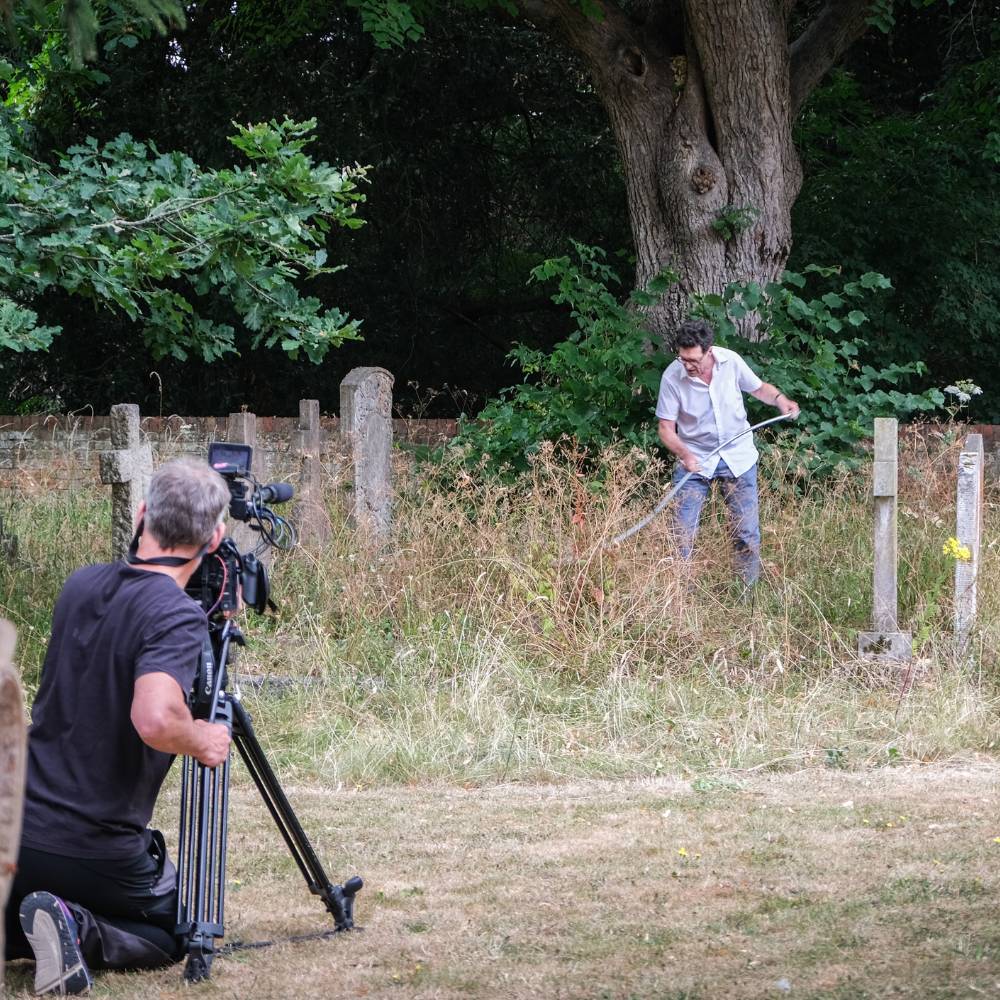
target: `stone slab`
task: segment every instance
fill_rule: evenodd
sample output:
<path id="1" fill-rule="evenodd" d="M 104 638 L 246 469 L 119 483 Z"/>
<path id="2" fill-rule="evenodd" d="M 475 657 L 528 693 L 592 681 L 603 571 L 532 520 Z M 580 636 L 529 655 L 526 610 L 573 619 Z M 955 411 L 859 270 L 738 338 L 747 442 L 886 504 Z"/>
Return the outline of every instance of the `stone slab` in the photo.
<path id="1" fill-rule="evenodd" d="M 8 898 L 19 852 L 23 806 L 26 753 L 26 733 L 24 703 L 20 684 L 13 663 L 16 634 L 12 624 L 0 618 L 0 913 L 4 908 Z M 0 920 L 0 994 L 3 990 L 4 926 Z"/>
<path id="2" fill-rule="evenodd" d="M 393 444 L 392 401 L 393 375 L 385 369 L 374 367 L 363 367 L 352 370 L 340 384 L 341 436 L 348 450 L 352 473 L 349 509 L 350 520 L 362 537 L 378 544 L 386 541 L 391 531 L 393 490 L 392 485 L 392 448 Z"/>

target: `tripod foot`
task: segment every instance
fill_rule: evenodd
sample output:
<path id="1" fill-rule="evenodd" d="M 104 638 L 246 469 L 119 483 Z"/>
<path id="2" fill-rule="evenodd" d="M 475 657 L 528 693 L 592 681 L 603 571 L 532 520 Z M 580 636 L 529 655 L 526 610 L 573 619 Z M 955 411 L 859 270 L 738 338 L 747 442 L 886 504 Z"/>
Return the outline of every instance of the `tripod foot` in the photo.
<path id="1" fill-rule="evenodd" d="M 187 982 L 193 983 L 202 981 L 210 978 L 212 961 L 215 954 L 214 941 L 212 937 L 205 938 L 202 934 L 195 934 L 188 946 L 188 955 L 182 978 Z"/>
<path id="2" fill-rule="evenodd" d="M 204 955 L 197 955 L 192 953 L 188 956 L 183 975 L 184 981 L 192 983 L 199 982 L 210 978 L 211 957 Z"/>
<path id="3" fill-rule="evenodd" d="M 321 895 L 328 910 L 334 918 L 336 931 L 348 931 L 354 928 L 353 908 L 355 895 L 363 888 L 363 880 L 358 876 L 354 876 L 341 885 L 328 885 Z"/>

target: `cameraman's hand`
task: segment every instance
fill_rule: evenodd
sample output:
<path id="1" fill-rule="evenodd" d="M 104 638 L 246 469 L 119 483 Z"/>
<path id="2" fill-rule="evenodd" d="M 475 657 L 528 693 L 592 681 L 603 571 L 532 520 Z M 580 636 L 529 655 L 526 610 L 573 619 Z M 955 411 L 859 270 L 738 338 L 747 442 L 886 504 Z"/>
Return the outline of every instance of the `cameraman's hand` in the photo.
<path id="1" fill-rule="evenodd" d="M 231 734 L 227 725 L 219 723 L 212 723 L 202 720 L 194 720 L 199 749 L 193 754 L 199 762 L 209 768 L 213 768 L 224 762 L 228 756 L 231 739 Z"/>

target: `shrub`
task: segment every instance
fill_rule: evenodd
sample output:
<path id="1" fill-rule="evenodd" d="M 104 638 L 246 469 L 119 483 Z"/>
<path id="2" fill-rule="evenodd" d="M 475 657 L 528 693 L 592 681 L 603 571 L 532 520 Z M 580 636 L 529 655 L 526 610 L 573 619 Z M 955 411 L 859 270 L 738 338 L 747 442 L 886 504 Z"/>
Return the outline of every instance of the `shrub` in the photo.
<path id="1" fill-rule="evenodd" d="M 620 281 L 600 249 L 574 243 L 579 263 L 566 256 L 546 261 L 531 271 L 532 282 L 556 281 L 553 302 L 568 305 L 578 328 L 549 353 L 518 344 L 508 355 L 524 372 L 525 382 L 504 390 L 498 398 L 490 402 L 474 421 L 464 421 L 457 442 L 474 462 L 485 460 L 489 468 L 522 471 L 527 467 L 528 457 L 544 441 L 567 437 L 594 451 L 618 439 L 647 450 L 657 441 L 651 411 L 662 371 L 669 360 L 662 348 L 652 344 L 638 310 L 667 288 L 675 278 L 665 274 L 645 292 L 634 293 L 623 303 L 608 287 Z"/>
<path id="2" fill-rule="evenodd" d="M 946 398 L 935 387 L 918 393 L 905 390 L 909 381 L 927 372 L 923 362 L 888 363 L 878 369 L 857 360 L 866 343 L 860 336 L 844 336 L 868 323 L 868 314 L 858 307 L 892 285 L 886 277 L 873 271 L 808 300 L 802 296 L 811 278 L 826 281 L 839 276 L 839 269 L 810 265 L 801 273 L 785 271 L 782 280 L 762 287 L 755 283 L 733 283 L 720 295 L 696 296 L 693 313 L 709 320 L 717 332 L 717 341 L 747 355 L 758 374 L 801 404 L 802 412 L 796 424 L 803 461 L 812 472 L 823 472 L 858 461 L 862 443 L 871 437 L 873 419 L 892 415 L 901 421 L 942 408 Z M 773 414 L 773 409 L 750 398 L 751 423 Z M 751 342 L 739 332 L 746 319 L 751 318 L 758 338 Z"/>
<path id="3" fill-rule="evenodd" d="M 455 442 L 472 462 L 495 471 L 522 472 L 541 443 L 566 438 L 594 453 L 616 440 L 647 450 L 656 444 L 654 408 L 661 374 L 671 359 L 643 325 L 642 308 L 653 304 L 678 277 L 667 273 L 623 301 L 608 288 L 619 280 L 599 249 L 574 243 L 578 262 L 567 256 L 546 261 L 531 272 L 532 282 L 556 281 L 555 303 L 568 305 L 578 328 L 549 353 L 519 345 L 509 355 L 522 369 L 526 381 L 503 391 L 474 421 L 465 421 Z M 746 353 L 758 374 L 798 401 L 803 411 L 797 426 L 804 464 L 814 473 L 856 461 L 874 417 L 891 415 L 904 419 L 942 407 L 945 398 L 937 388 L 918 393 L 905 390 L 907 382 L 925 372 L 923 363 L 887 364 L 878 369 L 857 360 L 865 341 L 851 334 L 869 320 L 861 305 L 891 284 L 885 276 L 872 272 L 808 300 L 802 294 L 810 279 L 827 281 L 838 275 L 837 269 L 811 266 L 762 287 L 754 283 L 731 284 L 722 295 L 695 295 L 691 312 L 712 322 L 720 343 Z M 762 419 L 774 411 L 750 399 Z M 750 343 L 739 331 L 752 328 L 758 338 Z"/>

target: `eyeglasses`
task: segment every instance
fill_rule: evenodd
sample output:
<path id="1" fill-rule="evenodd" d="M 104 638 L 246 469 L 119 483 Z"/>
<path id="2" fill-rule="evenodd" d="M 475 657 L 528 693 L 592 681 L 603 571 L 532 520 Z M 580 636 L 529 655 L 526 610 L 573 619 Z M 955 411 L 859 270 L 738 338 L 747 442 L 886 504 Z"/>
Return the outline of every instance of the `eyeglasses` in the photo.
<path id="1" fill-rule="evenodd" d="M 699 359 L 685 358 L 678 354 L 676 359 L 686 368 L 700 369 L 709 358 L 711 354 L 711 348 L 707 348 Z"/>

